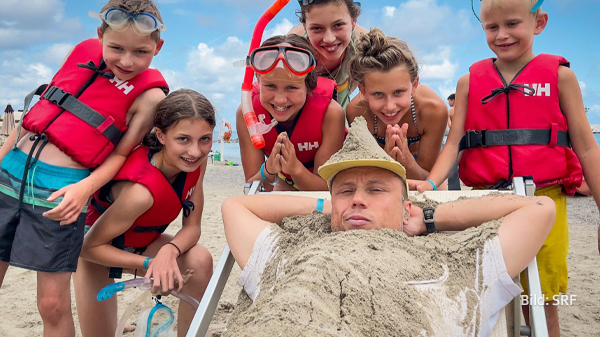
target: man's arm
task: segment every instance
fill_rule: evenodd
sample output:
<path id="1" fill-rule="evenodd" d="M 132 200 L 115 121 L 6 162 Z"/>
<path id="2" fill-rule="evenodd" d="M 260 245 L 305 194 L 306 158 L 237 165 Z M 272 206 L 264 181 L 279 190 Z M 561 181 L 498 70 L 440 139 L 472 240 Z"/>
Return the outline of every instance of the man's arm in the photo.
<path id="1" fill-rule="evenodd" d="M 504 218 L 498 232 L 500 242 L 507 271 L 510 276 L 514 277 L 527 267 L 539 250 L 551 229 L 555 219 L 555 205 L 552 199 L 545 197 L 524 197 L 513 195 L 491 195 L 478 198 L 470 198 L 455 202 L 444 203 L 437 207 L 434 215 L 436 230 L 441 231 L 457 231 L 476 226 L 489 221 Z M 418 233 L 426 233 L 425 224 L 421 223 Z M 418 217 L 418 212 L 411 212 L 411 220 Z M 414 222 L 408 226 L 414 225 Z"/>
<path id="2" fill-rule="evenodd" d="M 280 224 L 285 217 L 297 215 L 310 214 L 316 207 L 317 199 L 313 198 L 281 195 L 254 195 L 250 196 L 242 196 L 229 198 L 222 204 L 222 214 L 225 230 L 226 238 L 235 259 L 240 267 L 244 268 L 251 254 L 256 240 L 262 231 L 273 223 Z M 331 213 L 331 204 L 327 199 L 324 204 L 324 213 Z"/>

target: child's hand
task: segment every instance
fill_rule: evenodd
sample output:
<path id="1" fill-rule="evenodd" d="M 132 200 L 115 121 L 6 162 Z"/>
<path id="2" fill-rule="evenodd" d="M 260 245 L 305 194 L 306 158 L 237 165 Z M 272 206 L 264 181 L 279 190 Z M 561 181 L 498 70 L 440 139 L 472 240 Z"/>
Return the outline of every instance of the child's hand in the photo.
<path id="1" fill-rule="evenodd" d="M 400 129 L 399 127 L 399 132 L 393 137 L 395 140 L 395 145 L 399 151 L 396 160 L 402 164 L 406 168 L 407 172 L 409 171 L 416 162 L 413 156 L 408 147 L 407 132 L 408 128 L 408 124 L 404 123 Z"/>
<path id="2" fill-rule="evenodd" d="M 287 137 L 288 134 L 282 133 L 283 137 L 282 142 L 281 155 L 282 153 L 281 164 L 282 170 L 288 174 L 295 175 L 299 173 L 303 166 L 296 156 L 295 152 L 295 148 L 293 144 Z"/>
<path id="3" fill-rule="evenodd" d="M 51 194 L 47 201 L 53 201 L 62 196 L 63 198 L 59 205 L 53 209 L 42 214 L 45 217 L 51 220 L 60 221 L 60 225 L 67 225 L 71 224 L 77 220 L 87 203 L 90 196 L 94 191 L 89 191 L 89 188 L 85 179 L 82 181 L 66 186 Z"/>
<path id="4" fill-rule="evenodd" d="M 430 182 L 426 181 L 418 181 L 417 180 L 418 184 L 415 184 L 415 189 L 420 193 L 422 193 L 426 191 L 431 191 L 433 190 L 433 186 Z M 410 181 L 409 183 L 409 187 L 412 191 L 413 187 L 410 186 Z"/>
<path id="5" fill-rule="evenodd" d="M 153 278 L 153 282 L 151 292 L 154 294 L 160 293 L 162 295 L 167 295 L 176 288 L 175 281 L 177 281 L 177 287 L 176 292 L 180 293 L 183 288 L 184 280 L 176 260 L 178 253 L 171 245 L 164 245 L 158 252 L 155 257 L 150 260 L 149 267 L 144 277 L 149 278 Z"/>
<path id="6" fill-rule="evenodd" d="M 269 172 L 265 172 L 266 176 L 269 173 L 276 175 L 282 170 L 281 163 L 281 159 L 282 155 L 281 153 L 282 149 L 282 145 L 283 133 L 277 136 L 277 138 L 270 155 L 267 159 L 265 163 L 265 169 Z"/>

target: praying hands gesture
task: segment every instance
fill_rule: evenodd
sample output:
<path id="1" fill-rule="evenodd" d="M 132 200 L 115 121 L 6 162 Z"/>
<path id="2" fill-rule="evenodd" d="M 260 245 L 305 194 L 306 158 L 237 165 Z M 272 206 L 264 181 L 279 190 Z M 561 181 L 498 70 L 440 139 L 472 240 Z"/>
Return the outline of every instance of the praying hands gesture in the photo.
<path id="1" fill-rule="evenodd" d="M 414 157 L 408 147 L 407 132 L 408 128 L 408 124 L 404 123 L 401 128 L 397 123 L 393 126 L 388 124 L 386 128 L 386 142 L 384 149 L 391 157 L 403 165 L 407 171 L 407 175 L 412 172 L 414 167 L 418 166 Z"/>

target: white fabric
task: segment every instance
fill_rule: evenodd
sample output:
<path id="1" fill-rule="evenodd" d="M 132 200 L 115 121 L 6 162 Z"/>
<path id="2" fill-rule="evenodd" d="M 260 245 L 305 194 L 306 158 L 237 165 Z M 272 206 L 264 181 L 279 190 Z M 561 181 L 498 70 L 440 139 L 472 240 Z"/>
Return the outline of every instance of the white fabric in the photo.
<path id="1" fill-rule="evenodd" d="M 452 298 L 447 294 L 449 289 L 445 282 L 447 277 L 452 274 L 451 268 L 446 275 L 436 282 L 413 285 L 423 296 L 423 301 L 437 304 L 432 311 L 428 306 L 427 312 L 435 336 L 489 336 L 494 328 L 500 312 L 515 297 L 521 293 L 522 289 L 517 281 L 513 280 L 507 273 L 502 254 L 499 238 L 496 236 L 486 242 L 482 252 L 478 252 L 474 258 L 478 261 L 483 258 L 481 270 L 476 271 L 478 276 L 473 285 L 468 285 L 465 291 Z M 260 292 L 260 279 L 267 262 L 278 254 L 277 243 L 279 239 L 278 226 L 272 225 L 261 232 L 255 244 L 249 260 L 239 278 L 238 285 L 242 286 L 253 302 Z M 479 299 L 475 310 L 467 308 L 467 299 L 474 296 Z M 476 327 L 478 321 L 481 322 L 478 334 Z M 450 268 L 444 266 L 445 271 Z"/>

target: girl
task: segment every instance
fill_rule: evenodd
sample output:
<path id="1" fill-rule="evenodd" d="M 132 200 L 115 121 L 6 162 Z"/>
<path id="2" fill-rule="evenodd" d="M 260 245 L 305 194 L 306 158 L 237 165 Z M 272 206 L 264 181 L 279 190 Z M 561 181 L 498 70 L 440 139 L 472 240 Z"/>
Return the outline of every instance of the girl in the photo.
<path id="1" fill-rule="evenodd" d="M 360 94 L 353 99 L 347 110 L 347 117 L 350 124 L 358 116 L 364 116 L 373 135 L 386 152 L 405 167 L 408 179 L 426 179 L 440 151 L 448 116 L 447 108 L 443 100 L 432 90 L 418 81 L 418 67 L 416 59 L 404 41 L 386 36 L 381 30 L 375 28 L 358 40 L 356 56 L 349 63 L 350 75 L 359 85 Z"/>
<path id="2" fill-rule="evenodd" d="M 366 29 L 356 24 L 361 8 L 352 0 L 317 0 L 309 1 L 299 0 L 300 9 L 297 13 L 302 24 L 293 28 L 290 33 L 302 35 L 308 39 L 315 50 L 317 59 L 319 63 L 316 70 L 318 75 L 334 80 L 337 84 L 338 94 L 338 101 L 345 110 L 350 100 L 350 95 L 356 88 L 356 83 L 350 80 L 346 65 L 355 53 L 355 45 L 358 35 L 368 33 Z"/>
<path id="3" fill-rule="evenodd" d="M 212 135 L 215 124 L 215 109 L 203 95 L 188 89 L 181 89 L 170 94 L 157 107 L 153 133 L 146 135 L 143 144 L 131 153 L 123 167 L 112 181 L 93 195 L 86 222 L 91 227 L 85 237 L 75 281 L 76 295 L 80 323 L 83 336 L 108 336 L 114 334 L 117 324 L 117 303 L 116 298 L 101 302 L 96 301 L 96 295 L 100 289 L 114 282 L 113 277 L 120 277 L 120 270 L 111 267 L 109 277 L 105 265 L 122 268 L 131 273 L 145 271 L 145 277 L 153 279 L 153 294 L 159 291 L 165 295 L 174 289 L 183 290 L 199 301 L 212 274 L 212 257 L 205 248 L 197 244 L 201 233 L 200 223 L 203 207 L 203 179 L 206 169 L 207 157 L 212 145 Z M 184 336 L 194 315 L 193 307 L 180 302 L 178 314 L 178 336 Z M 175 236 L 161 233 L 178 215 L 183 207 L 182 227 Z M 181 270 L 193 269 L 193 274 L 184 287 Z"/>
<path id="4" fill-rule="evenodd" d="M 267 40 L 258 48 L 251 53 L 250 63 L 257 75 L 257 81 L 253 93 L 253 106 L 258 118 L 268 124 L 274 118 L 279 123 L 276 127 L 264 135 L 266 146 L 262 149 L 256 149 L 252 144 L 245 124 L 240 106 L 237 112 L 237 123 L 242 161 L 246 181 L 261 180 L 267 185 L 271 185 L 277 190 L 327 190 L 327 184 L 318 174 L 316 169 L 341 148 L 344 138 L 344 112 L 338 103 L 332 99 L 335 93 L 335 82 L 322 78 L 318 79 L 314 71 L 316 64 L 310 45 L 307 41 L 298 35 L 291 34 L 284 36 L 275 36 Z M 265 154 L 268 158 L 265 162 Z"/>

